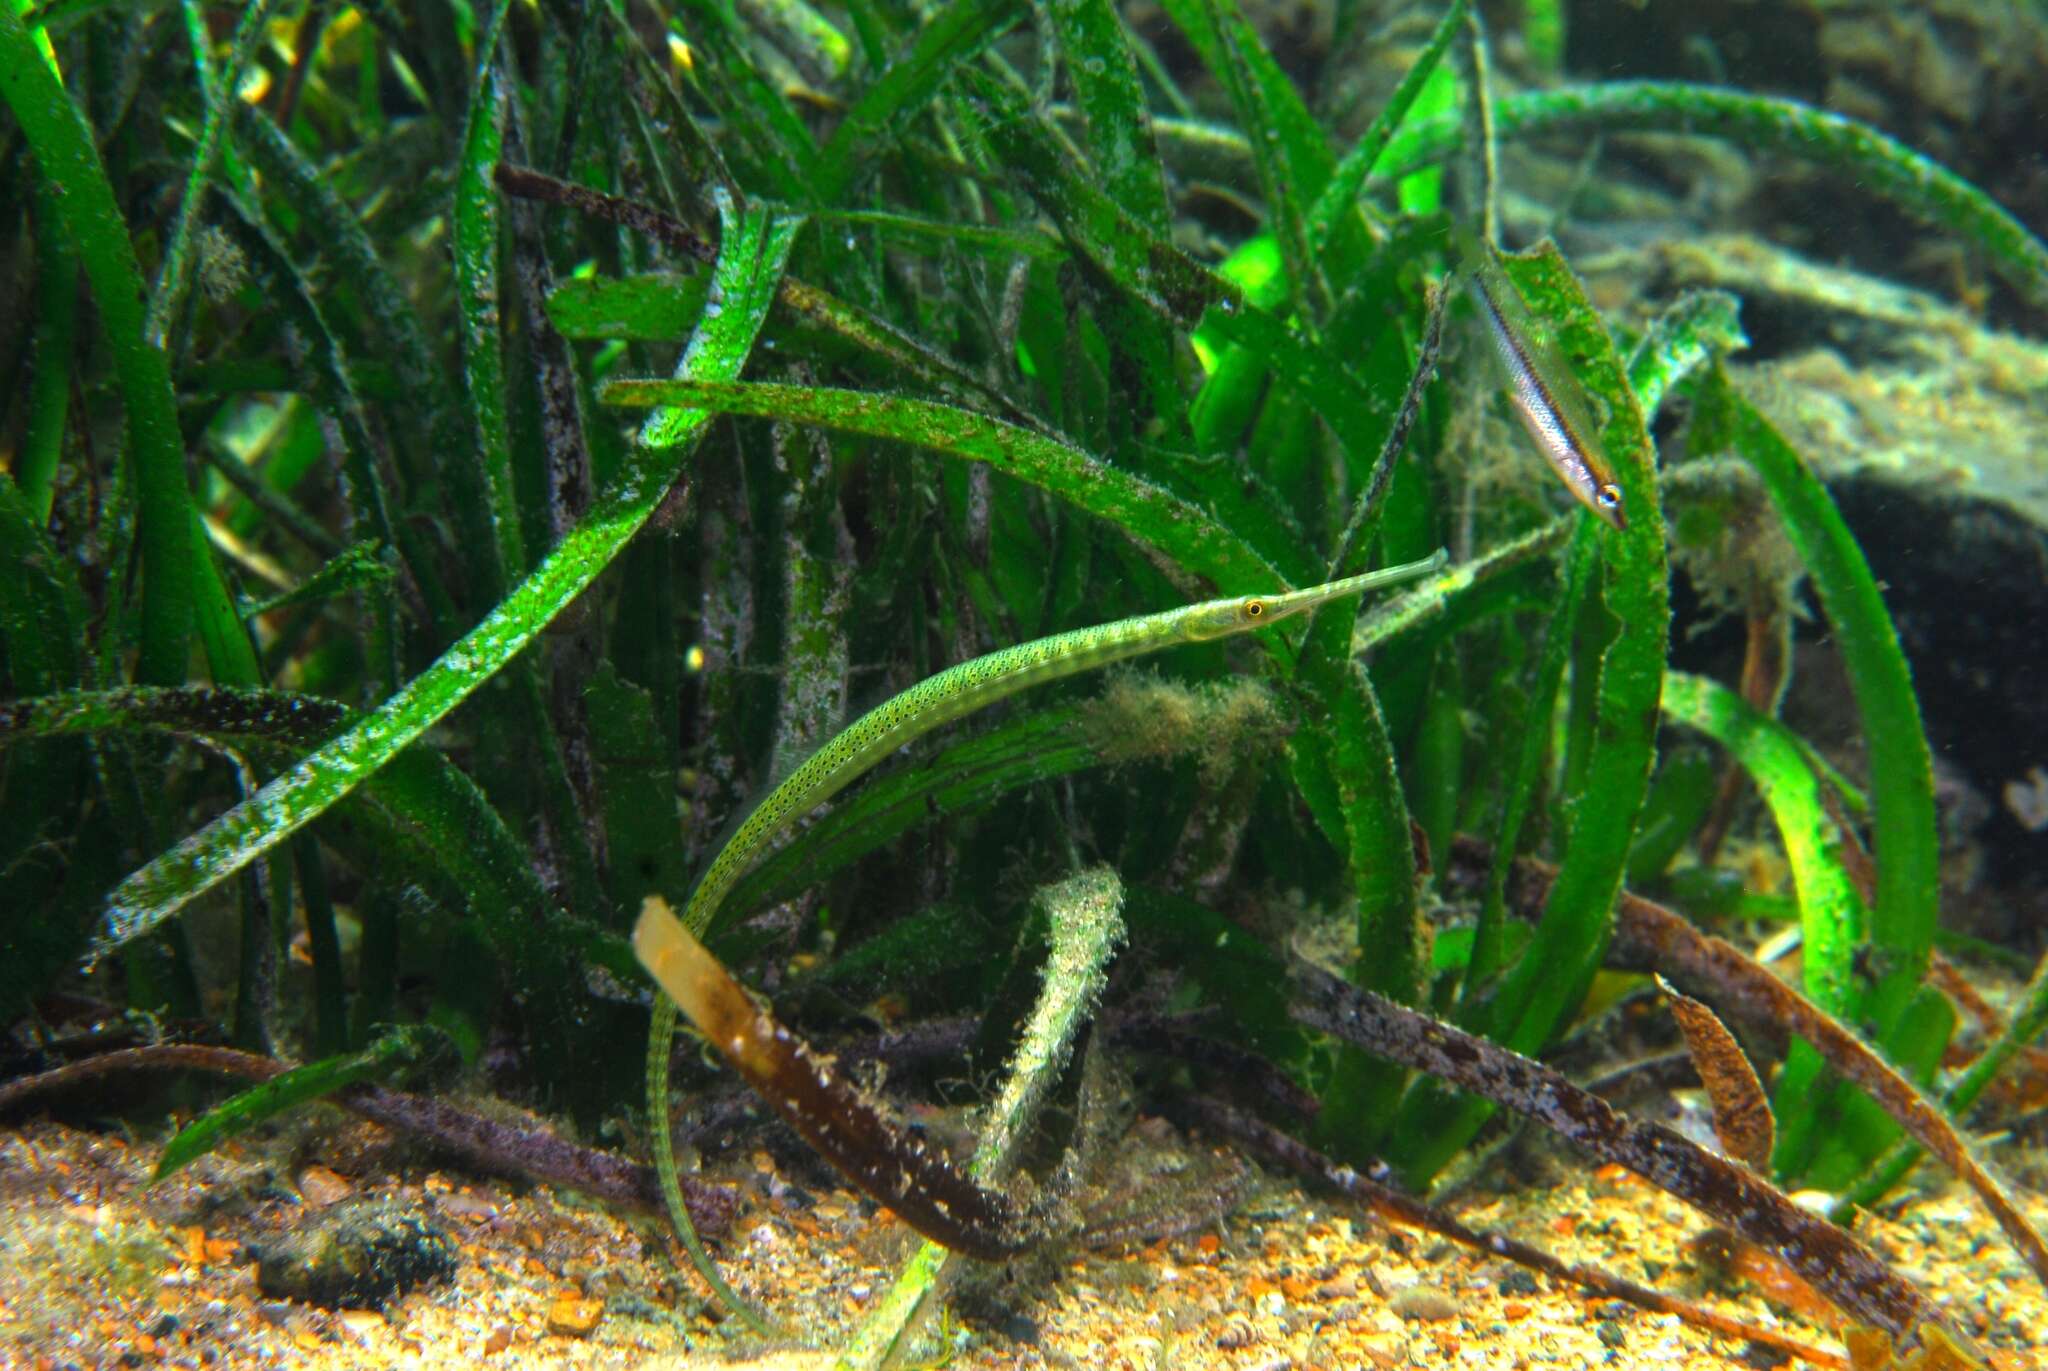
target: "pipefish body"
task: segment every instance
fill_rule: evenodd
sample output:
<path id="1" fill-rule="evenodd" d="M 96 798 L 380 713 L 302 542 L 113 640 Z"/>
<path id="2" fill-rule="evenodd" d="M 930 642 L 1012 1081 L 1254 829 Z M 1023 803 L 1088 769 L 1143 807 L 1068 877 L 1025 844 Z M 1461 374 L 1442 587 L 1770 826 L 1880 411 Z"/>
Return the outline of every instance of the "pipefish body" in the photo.
<path id="1" fill-rule="evenodd" d="M 1204 642 L 1263 628 L 1307 613 L 1327 603 L 1431 574 L 1448 564 L 1448 554 L 1441 550 L 1430 558 L 1292 591 L 1219 599 L 1050 636 L 959 663 L 898 694 L 850 723 L 773 788 L 732 834 L 704 872 L 680 914 L 681 925 L 700 937 L 713 922 L 728 893 L 778 834 L 902 746 L 943 725 L 1028 688 L 1178 645 Z M 666 994 L 656 995 L 647 1059 L 647 1106 L 657 1168 L 672 1220 L 696 1256 L 694 1233 L 682 1201 L 668 1119 L 667 1090 L 677 1004 Z M 657 934 L 644 914 L 635 945 Z"/>
<path id="2" fill-rule="evenodd" d="M 1622 490 L 1596 440 L 1597 433 L 1582 386 L 1557 347 L 1501 267 L 1493 249 L 1466 230 L 1453 231 L 1459 272 L 1470 286 L 1508 385 L 1511 402 L 1526 433 L 1575 498 L 1618 532 L 1627 525 Z"/>

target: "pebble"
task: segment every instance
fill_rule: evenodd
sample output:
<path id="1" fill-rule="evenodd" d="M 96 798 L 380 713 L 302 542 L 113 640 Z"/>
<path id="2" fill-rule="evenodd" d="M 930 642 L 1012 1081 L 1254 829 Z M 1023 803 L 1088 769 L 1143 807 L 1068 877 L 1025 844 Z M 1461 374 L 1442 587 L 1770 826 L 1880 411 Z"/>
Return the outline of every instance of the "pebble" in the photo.
<path id="1" fill-rule="evenodd" d="M 320 1209 L 337 1203 L 353 1194 L 353 1187 L 346 1179 L 327 1167 L 315 1164 L 307 1166 L 298 1173 L 296 1182 L 299 1193 L 309 1207 Z"/>
<path id="2" fill-rule="evenodd" d="M 1389 1301 L 1390 1308 L 1404 1320 L 1441 1321 L 1455 1317 L 1459 1311 L 1459 1304 L 1456 1298 L 1434 1286 L 1423 1284 L 1416 1284 L 1395 1291 Z"/>
<path id="3" fill-rule="evenodd" d="M 382 1314 L 373 1311 L 361 1310 L 348 1310 L 340 1313 L 337 1318 L 341 1325 L 360 1339 L 366 1339 L 384 1329 L 386 1322 Z"/>
<path id="4" fill-rule="evenodd" d="M 1516 1268 L 1503 1275 L 1498 1283 L 1498 1288 L 1503 1295 L 1535 1295 L 1538 1291 L 1538 1284 L 1534 1275 L 1527 1270 Z"/>
<path id="5" fill-rule="evenodd" d="M 451 1216 L 472 1224 L 483 1224 L 499 1214 L 499 1206 L 490 1200 L 472 1193 L 456 1193 L 438 1198 L 436 1207 L 440 1213 Z"/>
<path id="6" fill-rule="evenodd" d="M 596 1328 L 604 1312 L 603 1301 L 566 1296 L 552 1301 L 547 1314 L 548 1331 L 558 1334 L 580 1337 L 586 1336 Z"/>
<path id="7" fill-rule="evenodd" d="M 381 1308 L 388 1299 L 424 1284 L 449 1278 L 456 1268 L 456 1250 L 446 1233 L 417 1207 L 389 1200 L 351 1199 L 312 1213 L 281 1239 L 258 1247 L 258 1290 L 274 1299 L 291 1299 L 328 1308 Z"/>
<path id="8" fill-rule="evenodd" d="M 1360 1349 L 1371 1363 L 1382 1371 L 1389 1371 L 1403 1360 L 1402 1353 L 1405 1344 L 1389 1338 L 1379 1337 L 1366 1340 L 1360 1344 Z"/>
<path id="9" fill-rule="evenodd" d="M 1357 1295 L 1359 1287 L 1355 1277 L 1348 1275 L 1325 1281 L 1315 1288 L 1315 1296 L 1323 1302 L 1347 1299 Z"/>

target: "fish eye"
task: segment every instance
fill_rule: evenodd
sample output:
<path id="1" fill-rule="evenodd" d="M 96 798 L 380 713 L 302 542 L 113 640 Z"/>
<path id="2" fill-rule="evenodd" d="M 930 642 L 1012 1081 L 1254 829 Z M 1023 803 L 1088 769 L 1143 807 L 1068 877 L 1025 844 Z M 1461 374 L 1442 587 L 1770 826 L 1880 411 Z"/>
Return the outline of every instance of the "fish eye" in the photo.
<path id="1" fill-rule="evenodd" d="M 1244 603 L 1242 611 L 1245 618 L 1254 620 L 1263 617 L 1265 611 L 1265 607 L 1262 601 L 1257 599 L 1249 599 Z"/>
<path id="2" fill-rule="evenodd" d="M 1616 509 L 1621 504 L 1622 493 L 1619 487 L 1611 482 L 1599 486 L 1595 493 L 1597 503 L 1604 509 Z"/>

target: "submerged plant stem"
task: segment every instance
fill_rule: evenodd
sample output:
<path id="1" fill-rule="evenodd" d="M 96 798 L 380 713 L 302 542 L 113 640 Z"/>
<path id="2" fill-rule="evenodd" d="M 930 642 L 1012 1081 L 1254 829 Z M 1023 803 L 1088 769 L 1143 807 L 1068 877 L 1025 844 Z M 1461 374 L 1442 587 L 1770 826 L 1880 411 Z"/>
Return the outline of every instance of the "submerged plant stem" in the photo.
<path id="1" fill-rule="evenodd" d="M 221 685 L 254 685 L 259 679 L 257 659 L 207 545 L 185 474 L 184 453 L 167 355 L 145 336 L 146 287 L 91 130 L 41 53 L 13 4 L 0 4 L 0 96 L 12 109 L 51 192 L 63 232 L 75 246 L 101 315 L 125 412 L 138 506 L 143 572 L 142 642 L 136 677 L 147 683 L 168 684 L 184 679 L 189 636 L 196 622 L 211 670 Z"/>
<path id="2" fill-rule="evenodd" d="M 1025 1135 L 1066 1062 L 1074 1041 L 1098 1000 L 1106 979 L 1105 967 L 1123 940 L 1123 885 L 1113 871 L 1102 866 L 1039 890 L 1036 901 L 1048 917 L 1050 944 L 1039 997 L 1019 1039 L 1001 1091 L 989 1107 L 968 1176 L 984 1187 L 998 1186 L 1011 1171 Z M 841 1354 L 838 1367 L 864 1371 L 893 1364 L 918 1319 L 940 1289 L 953 1255 L 929 1239 L 901 1270 L 898 1279 Z"/>
<path id="3" fill-rule="evenodd" d="M 1501 139 L 1657 130 L 1715 137 L 1829 166 L 1869 189 L 1979 245 L 1996 271 L 2035 306 L 2048 305 L 2048 245 L 1983 191 L 1931 159 L 1861 122 L 1792 100 L 1713 86 L 1677 82 L 1633 81 L 1594 84 L 1521 94 L 1496 102 L 1496 130 Z M 1454 116 L 1411 126 L 1395 138 L 1374 172 L 1390 182 L 1448 157 L 1460 142 L 1461 130 Z"/>
<path id="4" fill-rule="evenodd" d="M 680 922 L 659 896 L 649 896 L 633 935 L 636 954 L 658 985 L 767 1103 L 858 1187 L 899 1214 L 913 1229 L 950 1248 L 993 1261 L 1016 1254 L 1030 1238 L 1022 1214 L 1006 1194 L 980 1185 L 880 1107 L 826 1057 L 822 1057 L 750 998 L 747 992 Z M 658 1115 L 650 1122 L 661 1128 L 667 1119 Z"/>
<path id="5" fill-rule="evenodd" d="M 667 447 L 641 449 L 579 526 L 475 628 L 437 662 L 373 712 L 258 792 L 128 877 L 110 896 L 99 943 L 101 953 L 117 948 L 157 926 L 194 898 L 312 821 L 379 770 L 511 661 L 612 562 L 663 500 L 710 414 L 703 410 L 674 411 Z M 729 375 L 738 370 L 750 350 L 798 224 L 794 221 L 773 222 L 759 212 L 733 218 L 720 262 L 725 309 L 707 322 L 685 357 L 684 366 Z"/>
<path id="6" fill-rule="evenodd" d="M 529 1127 L 465 1110 L 448 1100 L 375 1086 L 359 1086 L 334 1095 L 334 1102 L 374 1122 L 417 1136 L 488 1171 L 563 1186 L 629 1209 L 659 1213 L 663 1203 L 654 1169 L 633 1164 L 612 1153 L 585 1147 L 538 1127 Z M 269 1081 L 289 1069 L 284 1062 L 231 1048 L 188 1044 L 163 1044 L 104 1053 L 49 1071 L 0 1084 L 0 1116 L 43 1094 L 74 1088 L 123 1072 L 193 1070 L 257 1081 Z M 737 1211 L 737 1199 L 728 1189 L 691 1180 L 686 1200 L 697 1225 L 707 1232 L 723 1232 Z"/>
<path id="7" fill-rule="evenodd" d="M 2025 989 L 2019 1008 L 1993 1042 L 1943 1094 L 1941 1105 L 1952 1119 L 1961 1119 L 1998 1074 L 2048 1028 L 2048 955 L 2043 955 Z M 1841 1196 L 1830 1215 L 1844 1221 L 1854 1208 L 1873 1205 L 1903 1179 L 1924 1155 L 1921 1147 L 1903 1140 L 1876 1163 L 1865 1178 Z M 1945 1160 L 1949 1148 L 1937 1146 L 1930 1149 Z"/>

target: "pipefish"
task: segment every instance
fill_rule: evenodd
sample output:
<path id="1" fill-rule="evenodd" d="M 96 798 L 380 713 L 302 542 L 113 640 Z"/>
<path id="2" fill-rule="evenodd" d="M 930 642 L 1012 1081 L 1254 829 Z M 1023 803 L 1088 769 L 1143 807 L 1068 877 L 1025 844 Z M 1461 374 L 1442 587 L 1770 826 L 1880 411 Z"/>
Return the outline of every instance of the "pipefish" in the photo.
<path id="1" fill-rule="evenodd" d="M 1627 528 L 1622 489 L 1597 443 L 1597 433 L 1583 387 L 1548 330 L 1535 316 L 1500 264 L 1494 249 L 1463 228 L 1452 232 L 1459 273 L 1471 288 L 1508 386 L 1510 400 L 1527 435 L 1575 498 L 1618 532 Z"/>
<path id="2" fill-rule="evenodd" d="M 1227 597 L 1059 634 L 974 658 L 937 673 L 861 715 L 769 791 L 710 862 L 680 914 L 681 925 L 701 937 L 740 877 L 764 854 L 772 838 L 902 746 L 943 725 L 1028 688 L 1182 644 L 1205 642 L 1274 625 L 1330 602 L 1431 574 L 1448 564 L 1448 554 L 1441 550 L 1427 559 L 1277 594 Z M 727 1293 L 698 1244 L 682 1199 L 668 1118 L 668 1075 L 678 1006 L 667 994 L 657 994 L 648 1045 L 646 1084 L 651 1144 L 669 1213 L 700 1271 L 723 1294 Z M 659 917 L 644 912 L 635 933 L 636 949 L 670 944 Z M 959 1244 L 958 1232 L 926 1235 Z"/>

